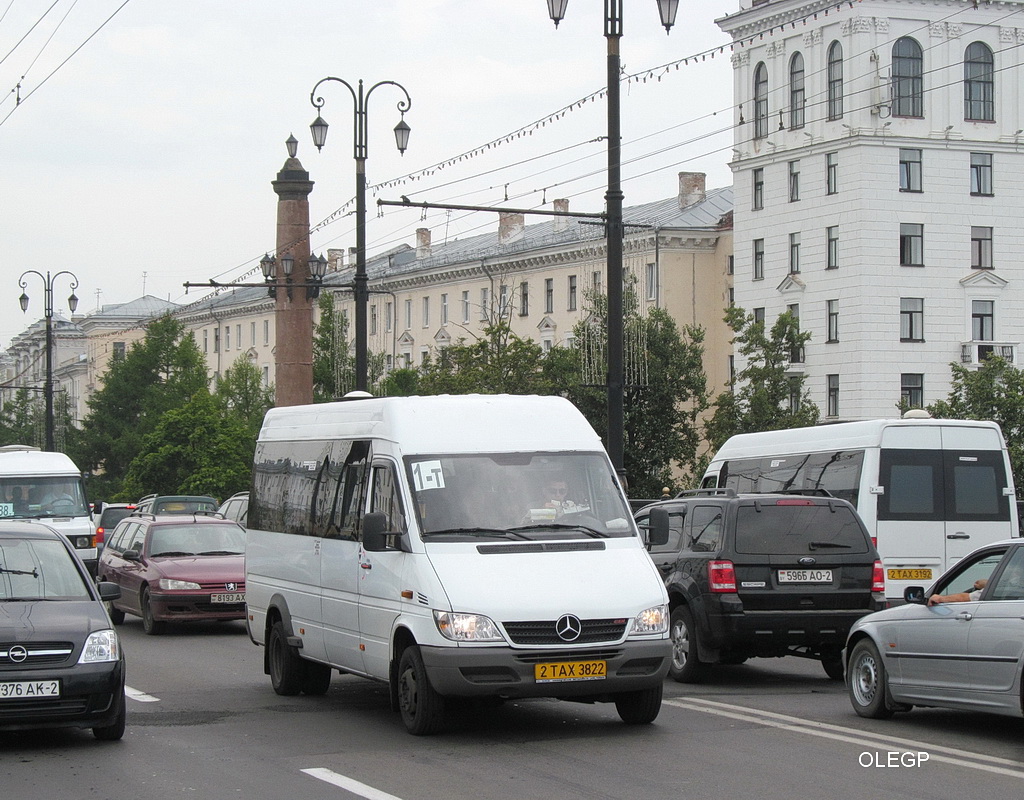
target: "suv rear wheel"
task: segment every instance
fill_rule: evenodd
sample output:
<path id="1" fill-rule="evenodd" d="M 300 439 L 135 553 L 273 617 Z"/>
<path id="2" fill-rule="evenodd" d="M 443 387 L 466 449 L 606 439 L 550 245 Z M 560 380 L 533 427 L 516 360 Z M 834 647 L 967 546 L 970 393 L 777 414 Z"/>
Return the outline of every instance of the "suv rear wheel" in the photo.
<path id="1" fill-rule="evenodd" d="M 821 662 L 825 672 L 830 679 L 838 681 L 843 680 L 845 672 L 841 651 L 822 653 Z"/>
<path id="2" fill-rule="evenodd" d="M 670 638 L 672 642 L 672 655 L 669 672 L 670 676 L 677 682 L 686 683 L 698 682 L 703 675 L 705 666 L 699 657 L 697 634 L 692 615 L 687 607 L 682 605 L 672 609 L 670 625 Z"/>

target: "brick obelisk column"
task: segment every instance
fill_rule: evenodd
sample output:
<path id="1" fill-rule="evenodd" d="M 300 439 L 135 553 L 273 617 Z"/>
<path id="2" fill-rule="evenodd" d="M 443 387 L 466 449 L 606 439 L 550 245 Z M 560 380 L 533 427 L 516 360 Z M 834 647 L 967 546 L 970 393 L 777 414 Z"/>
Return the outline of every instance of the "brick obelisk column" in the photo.
<path id="1" fill-rule="evenodd" d="M 309 231 L 310 222 L 308 197 L 314 184 L 295 155 L 296 141 L 289 137 L 289 156 L 272 185 L 278 196 L 276 270 L 278 285 L 276 297 L 275 393 L 278 407 L 311 403 L 313 399 L 313 300 L 308 300 L 306 288 L 287 288 L 282 263 L 283 257 L 291 256 L 293 260 L 291 282 L 300 286 L 309 282 L 307 260 L 310 254 Z"/>

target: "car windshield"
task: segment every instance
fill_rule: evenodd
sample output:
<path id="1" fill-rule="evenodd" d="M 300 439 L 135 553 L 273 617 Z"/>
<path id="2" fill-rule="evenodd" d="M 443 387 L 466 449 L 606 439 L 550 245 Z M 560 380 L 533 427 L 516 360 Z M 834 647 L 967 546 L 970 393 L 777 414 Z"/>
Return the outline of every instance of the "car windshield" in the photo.
<path id="1" fill-rule="evenodd" d="M 81 574 L 74 563 L 73 558 L 61 541 L 56 540 L 16 539 L 2 538 L 0 542 L 0 603 L 8 602 L 44 600 L 90 600 L 91 596 Z"/>
<path id="2" fill-rule="evenodd" d="M 422 534 L 432 538 L 442 536 L 513 539 L 624 537 L 634 535 L 630 514 L 605 456 L 600 453 L 514 453 L 509 454 L 427 455 L 405 457 L 406 465 L 414 491 L 415 509 Z"/>
<path id="3" fill-rule="evenodd" d="M 185 524 L 181 525 L 158 525 L 151 528 L 149 551 L 150 557 L 192 555 L 240 555 L 244 552 L 245 542 L 245 535 L 243 530 L 235 524 Z"/>
<path id="4" fill-rule="evenodd" d="M 0 518 L 36 518 L 60 516 L 65 517 L 87 516 L 88 512 L 81 480 L 78 476 L 29 477 L 23 476 L 10 477 L 0 478 Z"/>

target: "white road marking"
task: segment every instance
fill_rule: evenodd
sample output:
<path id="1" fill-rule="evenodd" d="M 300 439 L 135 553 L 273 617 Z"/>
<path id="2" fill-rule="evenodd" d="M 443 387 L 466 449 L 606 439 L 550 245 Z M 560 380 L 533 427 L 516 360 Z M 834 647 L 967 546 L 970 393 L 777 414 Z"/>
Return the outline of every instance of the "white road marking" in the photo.
<path id="1" fill-rule="evenodd" d="M 159 698 L 150 695 L 127 686 L 125 688 L 125 695 L 129 698 L 141 702 L 159 702 Z"/>
<path id="2" fill-rule="evenodd" d="M 304 773 L 320 780 L 339 787 L 369 800 L 400 800 L 402 799 L 325 768 L 312 768 L 300 770 Z"/>
<path id="3" fill-rule="evenodd" d="M 668 705 L 736 719 L 804 734 L 853 743 L 859 746 L 906 752 L 929 752 L 931 761 L 937 761 L 1018 778 L 1024 778 L 1024 771 L 1019 762 L 955 748 L 864 731 L 825 723 L 806 720 L 776 713 L 713 701 L 694 698 L 674 698 L 663 701 Z"/>

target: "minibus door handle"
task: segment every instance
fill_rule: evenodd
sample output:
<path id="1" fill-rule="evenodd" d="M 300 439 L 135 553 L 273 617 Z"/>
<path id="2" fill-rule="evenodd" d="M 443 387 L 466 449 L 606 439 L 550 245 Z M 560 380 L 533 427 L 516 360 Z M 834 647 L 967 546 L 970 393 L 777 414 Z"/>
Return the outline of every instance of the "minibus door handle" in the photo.
<path id="1" fill-rule="evenodd" d="M 946 538 L 952 540 L 970 539 L 970 535 L 965 532 L 957 532 L 952 534 L 948 534 Z"/>

